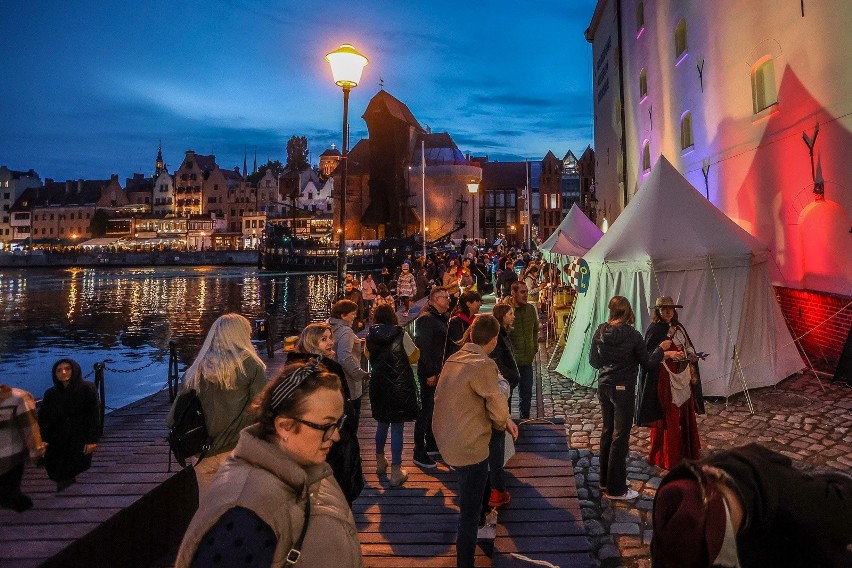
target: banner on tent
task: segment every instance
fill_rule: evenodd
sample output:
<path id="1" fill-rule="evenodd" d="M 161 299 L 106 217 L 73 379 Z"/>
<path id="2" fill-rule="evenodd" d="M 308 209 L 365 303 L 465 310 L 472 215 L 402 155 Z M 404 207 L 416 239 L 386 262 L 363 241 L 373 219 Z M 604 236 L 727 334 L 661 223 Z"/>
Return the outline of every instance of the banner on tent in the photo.
<path id="1" fill-rule="evenodd" d="M 583 258 L 576 257 L 566 270 L 568 282 L 574 286 L 580 294 L 584 295 L 588 292 L 590 279 L 590 271 L 589 266 Z"/>

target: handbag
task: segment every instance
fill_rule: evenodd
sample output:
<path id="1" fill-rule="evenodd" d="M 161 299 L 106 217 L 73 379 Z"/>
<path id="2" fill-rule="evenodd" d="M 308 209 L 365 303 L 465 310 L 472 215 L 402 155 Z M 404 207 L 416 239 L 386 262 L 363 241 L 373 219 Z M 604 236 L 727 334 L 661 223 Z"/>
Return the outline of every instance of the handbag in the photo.
<path id="1" fill-rule="evenodd" d="M 699 383 L 699 379 L 698 367 L 696 362 L 690 362 L 688 366 L 690 375 L 690 382 L 693 386 Z"/>
<path id="2" fill-rule="evenodd" d="M 687 369 L 677 373 L 671 371 L 667 365 L 664 366 L 670 377 L 670 381 L 672 401 L 675 406 L 680 407 L 688 400 L 691 395 L 691 373 L 689 369 L 691 366 L 687 364 Z"/>

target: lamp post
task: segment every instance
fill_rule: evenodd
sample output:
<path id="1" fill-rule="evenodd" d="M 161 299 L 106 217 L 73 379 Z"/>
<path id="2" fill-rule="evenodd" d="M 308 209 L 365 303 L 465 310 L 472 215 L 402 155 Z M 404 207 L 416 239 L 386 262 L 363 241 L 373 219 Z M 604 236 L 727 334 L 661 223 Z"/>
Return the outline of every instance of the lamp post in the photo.
<path id="1" fill-rule="evenodd" d="M 470 207 L 472 220 L 471 225 L 471 235 L 474 243 L 475 243 L 478 235 L 477 227 L 478 213 L 477 201 L 479 182 L 474 180 L 472 180 L 467 183 L 467 187 L 470 197 Z"/>
<path id="2" fill-rule="evenodd" d="M 340 196 L 340 223 L 337 266 L 337 298 L 342 298 L 345 287 L 346 263 L 346 190 L 348 171 L 348 104 L 350 90 L 359 84 L 364 66 L 368 63 L 367 58 L 358 52 L 350 44 L 342 44 L 338 49 L 327 54 L 325 58 L 330 64 L 334 81 L 343 91 L 343 139 L 341 157 L 342 166 Z"/>

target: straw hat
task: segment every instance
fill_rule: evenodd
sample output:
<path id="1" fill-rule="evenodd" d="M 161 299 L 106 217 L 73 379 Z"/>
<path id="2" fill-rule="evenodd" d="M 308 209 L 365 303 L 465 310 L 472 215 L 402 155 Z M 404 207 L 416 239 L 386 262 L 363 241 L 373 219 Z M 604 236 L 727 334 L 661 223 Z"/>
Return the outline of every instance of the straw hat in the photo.
<path id="1" fill-rule="evenodd" d="M 284 338 L 283 351 L 287 352 L 291 352 L 295 350 L 295 346 L 300 336 L 288 336 Z"/>
<path id="2" fill-rule="evenodd" d="M 664 308 L 683 308 L 683 305 L 675 304 L 673 298 L 669 296 L 665 296 L 663 297 L 657 297 L 653 310 Z"/>

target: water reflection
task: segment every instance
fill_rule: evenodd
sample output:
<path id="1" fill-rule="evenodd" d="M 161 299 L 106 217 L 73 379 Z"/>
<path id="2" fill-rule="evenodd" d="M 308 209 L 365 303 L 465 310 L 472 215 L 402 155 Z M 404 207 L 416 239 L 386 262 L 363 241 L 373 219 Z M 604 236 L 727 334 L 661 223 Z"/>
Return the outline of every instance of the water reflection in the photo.
<path id="1" fill-rule="evenodd" d="M 51 384 L 50 369 L 55 361 L 64 356 L 75 358 L 88 374 L 95 362 L 107 361 L 106 384 L 108 406 L 119 407 L 159 390 L 166 383 L 169 341 L 176 339 L 181 370 L 191 362 L 211 324 L 223 312 L 239 312 L 251 320 L 269 312 L 278 337 L 298 333 L 308 322 L 327 318 L 328 302 L 334 291 L 335 279 L 330 275 L 289 275 L 264 273 L 248 267 L 165 267 L 161 268 L 0 270 L 0 381 L 30 390 L 38 399 Z"/>

